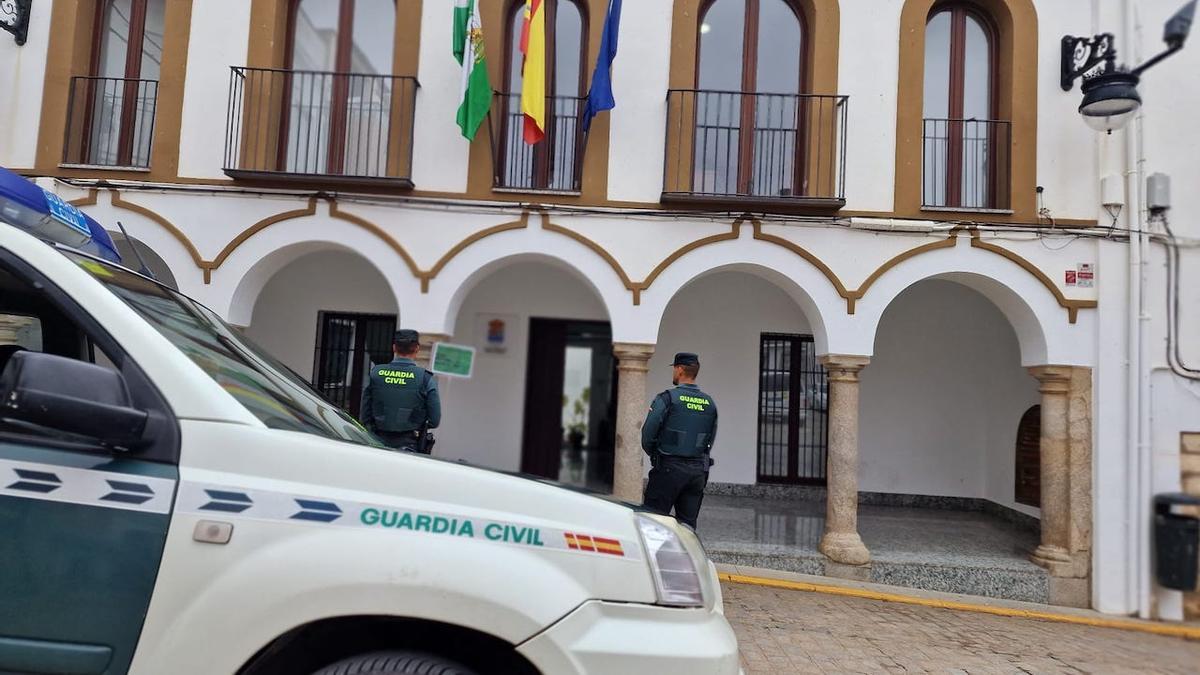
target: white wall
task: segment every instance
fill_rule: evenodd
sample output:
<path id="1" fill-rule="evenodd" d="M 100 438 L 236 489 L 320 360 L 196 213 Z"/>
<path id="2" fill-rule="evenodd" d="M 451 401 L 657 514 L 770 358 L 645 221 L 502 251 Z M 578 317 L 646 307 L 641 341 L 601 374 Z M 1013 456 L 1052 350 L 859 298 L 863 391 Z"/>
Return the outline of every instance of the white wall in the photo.
<path id="1" fill-rule="evenodd" d="M 461 192 L 466 190 L 470 144 L 461 134 L 456 122 L 461 93 L 461 68 L 453 56 L 450 38 L 454 3 L 439 0 L 422 4 L 421 35 L 419 54 L 418 81 L 422 84 L 417 93 L 414 118 L 415 130 L 413 152 L 412 179 L 418 189 L 436 191 Z M 486 120 L 479 128 L 475 143 L 489 143 L 488 126 Z M 484 35 L 485 41 L 503 43 L 502 31 L 494 30 Z M 500 88 L 502 83 L 492 82 L 493 88 Z"/>
<path id="2" fill-rule="evenodd" d="M 49 2 L 34 3 L 30 18 L 26 45 L 18 46 L 10 33 L 0 32 L 0 96 L 0 160 L 0 166 L 7 168 L 31 168 L 35 165 L 50 28 L 51 7 Z"/>
<path id="3" fill-rule="evenodd" d="M 848 96 L 846 164 L 847 170 L 845 191 L 849 209 L 859 210 L 890 211 L 894 204 L 896 129 L 896 107 L 900 93 L 898 84 L 900 15 L 904 3 L 900 0 L 840 0 L 839 70 L 837 91 L 814 91 L 813 94 L 842 94 Z M 865 45 L 889 45 L 887 49 L 864 48 Z"/>
<path id="4" fill-rule="evenodd" d="M 477 319 L 480 314 L 510 315 L 511 320 L 507 328 L 507 351 L 503 354 L 478 353 L 473 376 L 470 380 L 439 379 L 444 413 L 434 454 L 451 459 L 464 459 L 472 463 L 505 470 L 518 470 L 520 465 L 530 318 L 553 318 L 607 321 L 601 300 L 585 283 L 570 272 L 543 263 L 521 262 L 501 269 L 483 279 L 468 294 L 459 312 L 453 343 L 480 346 L 483 341 Z"/>
<path id="5" fill-rule="evenodd" d="M 194 4 L 191 16 L 180 138 L 179 175 L 196 178 L 226 178 L 222 172 L 230 89 L 230 66 L 246 65 L 249 38 L 251 3 L 244 0 L 205 0 Z"/>
<path id="6" fill-rule="evenodd" d="M 640 0 L 623 4 L 618 55 L 613 62 L 612 83 L 616 106 L 610 113 L 608 181 L 608 196 L 609 200 L 655 202 L 661 196 L 665 140 L 666 93 L 668 85 L 672 21 L 672 2 Z M 640 39 L 630 36 L 640 26 L 651 34 L 653 38 Z"/>
<path id="7" fill-rule="evenodd" d="M 702 363 L 698 384 L 718 404 L 719 428 L 712 455 L 716 462 L 709 479 L 715 482 L 756 483 L 757 457 L 758 376 L 760 337 L 763 332 L 803 334 L 809 332 L 809 323 L 793 299 L 773 284 L 747 273 L 723 272 L 704 277 L 685 287 L 667 306 L 647 381 L 647 400 L 671 386 L 671 362 L 676 351 L 697 352 Z"/>
<path id="8" fill-rule="evenodd" d="M 914 286 L 899 296 L 885 313 L 877 335 L 875 356 L 861 374 L 860 429 L 860 489 L 867 491 L 985 498 L 1012 507 L 1015 433 L 1022 413 L 1039 401 L 1035 380 L 1021 367 L 1016 336 L 1004 316 L 980 294 L 954 282 L 930 280 Z"/>
<path id="9" fill-rule="evenodd" d="M 397 314 L 396 303 L 383 276 L 358 255 L 344 251 L 325 251 L 306 255 L 284 267 L 266 284 L 255 305 L 252 321 L 245 331 L 249 337 L 303 377 L 312 377 L 318 312 L 323 310 L 387 314 Z"/>

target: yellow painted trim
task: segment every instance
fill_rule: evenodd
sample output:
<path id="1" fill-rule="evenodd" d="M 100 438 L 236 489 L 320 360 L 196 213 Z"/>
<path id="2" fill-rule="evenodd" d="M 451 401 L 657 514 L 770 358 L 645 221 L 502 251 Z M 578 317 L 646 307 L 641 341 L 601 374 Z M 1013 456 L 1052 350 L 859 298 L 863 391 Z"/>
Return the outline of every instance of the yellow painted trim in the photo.
<path id="1" fill-rule="evenodd" d="M 1069 323 L 1076 324 L 1079 309 L 1095 309 L 1098 305 L 1098 301 L 1094 300 L 1068 299 L 1051 279 L 1038 267 L 1033 263 L 1012 251 L 1003 247 L 983 241 L 978 229 L 972 229 L 971 234 L 971 246 L 978 249 L 985 250 L 1003 257 L 1015 263 L 1034 277 L 1051 293 L 1060 306 L 1067 310 Z"/>
<path id="2" fill-rule="evenodd" d="M 81 198 L 69 201 L 68 203 L 74 206 L 79 207 L 92 206 L 97 204 L 98 200 L 98 190 L 94 188 L 88 190 L 87 195 Z"/>
<path id="3" fill-rule="evenodd" d="M 196 266 L 203 271 L 206 283 L 208 283 L 211 270 L 206 261 L 202 257 L 194 243 L 178 228 L 160 214 L 144 206 L 124 200 L 121 196 L 119 190 L 113 189 L 111 193 L 111 202 L 114 207 L 123 209 L 143 216 L 156 223 L 181 244 L 186 250 Z M 93 205 L 96 199 L 92 196 Z"/>
<path id="4" fill-rule="evenodd" d="M 329 202 L 329 211 L 330 217 L 342 220 L 358 226 L 367 231 L 388 245 L 404 262 L 414 276 L 420 278 L 422 273 L 413 258 L 402 245 L 382 228 L 374 223 L 358 215 L 340 210 L 336 200 L 332 198 Z"/>
<path id="5" fill-rule="evenodd" d="M 224 247 L 212 261 L 205 264 L 203 268 L 205 285 L 211 283 L 211 272 L 220 267 L 229 256 L 242 244 L 252 236 L 274 224 L 289 220 L 314 215 L 316 212 L 317 196 L 309 197 L 306 207 L 287 211 L 267 217 L 257 222 L 239 234 Z"/>
<path id="6" fill-rule="evenodd" d="M 718 573 L 719 580 L 740 584 L 818 593 L 863 599 L 907 604 L 933 608 L 988 614 L 999 616 L 1040 620 L 1134 631 L 1190 639 L 1200 639 L 1200 627 L 1165 623 L 1139 622 L 1121 619 L 1081 616 L 1050 611 L 1030 610 L 957 601 L 943 600 L 854 588 L 726 573 Z"/>
<path id="7" fill-rule="evenodd" d="M 462 251 L 481 240 L 493 235 L 509 231 L 524 229 L 528 227 L 529 211 L 523 211 L 518 220 L 494 226 L 477 232 L 467 237 L 454 246 L 435 263 L 428 271 L 418 274 L 422 293 L 428 293 L 430 284 L 447 264 Z M 542 218 L 544 223 L 549 217 L 543 213 Z"/>
<path id="8" fill-rule="evenodd" d="M 632 296 L 634 305 L 640 305 L 641 296 L 665 270 L 686 254 L 709 245 L 739 239 L 742 225 L 751 224 L 753 239 L 784 248 L 812 265 L 823 274 L 847 304 L 847 314 L 854 314 L 857 302 L 880 277 L 901 263 L 925 253 L 956 246 L 960 234 L 966 231 L 970 236 L 970 246 L 1001 256 L 1018 265 L 1045 286 L 1060 306 L 1067 310 L 1069 323 L 1076 323 L 1079 309 L 1097 309 L 1097 300 L 1068 299 L 1044 272 L 1033 263 L 1010 250 L 983 240 L 980 229 L 966 226 L 953 228 L 946 238 L 909 249 L 884 262 L 855 290 L 847 289 L 833 270 L 814 254 L 785 238 L 764 233 L 762 222 L 747 215 L 734 219 L 728 232 L 707 236 L 683 245 L 665 258 L 640 282 L 633 281 L 613 255 L 596 242 L 575 231 L 552 223 L 549 214 L 542 210 L 540 214 L 543 229 L 569 238 L 584 245 L 609 265 Z M 287 211 L 264 218 L 239 234 L 211 261 L 204 260 L 196 247 L 182 231 L 161 215 L 146 207 L 123 200 L 119 190 L 111 189 L 113 206 L 140 214 L 157 223 L 183 245 L 198 268 L 203 271 L 205 284 L 211 283 L 211 274 L 245 241 L 270 225 L 296 218 L 315 215 L 318 196 L 308 198 L 306 207 Z M 422 271 L 402 245 L 382 228 L 363 217 L 340 210 L 336 199 L 330 199 L 330 216 L 363 228 L 381 240 L 400 256 L 410 271 L 420 282 L 422 293 L 428 293 L 431 283 L 451 260 L 468 247 L 492 235 L 528 227 L 530 211 L 523 211 L 519 219 L 481 230 L 458 242 L 428 270 Z M 91 206 L 97 203 L 98 189 L 90 188 L 86 196 L 72 201 L 78 206 Z"/>

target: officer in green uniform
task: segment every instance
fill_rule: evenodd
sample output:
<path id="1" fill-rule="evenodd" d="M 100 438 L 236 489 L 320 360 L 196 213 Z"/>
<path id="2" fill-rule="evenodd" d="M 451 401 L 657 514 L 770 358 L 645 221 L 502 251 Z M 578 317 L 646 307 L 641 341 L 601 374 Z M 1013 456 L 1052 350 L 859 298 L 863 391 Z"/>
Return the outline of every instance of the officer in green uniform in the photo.
<path id="1" fill-rule="evenodd" d="M 362 399 L 361 418 L 365 426 L 389 447 L 398 450 L 431 454 L 432 440 L 428 430 L 438 427 L 441 417 L 440 398 L 436 381 L 431 373 L 415 363 L 414 358 L 419 352 L 419 334 L 413 330 L 399 330 L 394 334 L 393 348 L 394 358 L 391 363 L 373 366 Z"/>
<path id="2" fill-rule="evenodd" d="M 673 508 L 677 519 L 695 529 L 709 470 L 713 462 L 709 456 L 717 430 L 717 408 L 711 397 L 699 389 L 695 382 L 699 369 L 699 359 L 694 353 L 677 353 L 673 362 L 673 389 L 666 390 L 655 397 L 642 429 L 642 448 L 651 457 L 652 467 L 644 497 L 644 505 L 650 510 L 668 516 Z"/>

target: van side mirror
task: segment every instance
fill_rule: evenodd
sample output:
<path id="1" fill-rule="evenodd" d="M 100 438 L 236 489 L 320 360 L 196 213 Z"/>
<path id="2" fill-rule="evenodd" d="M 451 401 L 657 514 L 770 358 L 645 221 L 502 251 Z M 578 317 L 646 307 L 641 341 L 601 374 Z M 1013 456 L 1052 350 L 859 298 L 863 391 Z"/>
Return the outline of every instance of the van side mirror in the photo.
<path id="1" fill-rule="evenodd" d="M 120 373 L 98 365 L 59 356 L 22 350 L 12 356 L 0 377 L 0 417 L 5 423 L 43 433 L 48 430 L 76 436 L 114 448 L 131 449 L 141 444 L 149 413 L 133 408 L 128 387 Z"/>

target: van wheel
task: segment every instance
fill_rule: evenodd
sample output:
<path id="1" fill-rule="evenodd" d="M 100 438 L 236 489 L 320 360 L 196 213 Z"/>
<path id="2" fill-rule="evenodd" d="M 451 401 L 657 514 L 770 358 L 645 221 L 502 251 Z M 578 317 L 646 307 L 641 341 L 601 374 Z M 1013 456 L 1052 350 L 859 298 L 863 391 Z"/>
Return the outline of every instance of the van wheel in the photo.
<path id="1" fill-rule="evenodd" d="M 380 652 L 352 657 L 341 661 L 316 671 L 313 675 L 475 675 L 474 672 L 454 662 L 435 655 L 418 652 Z"/>

